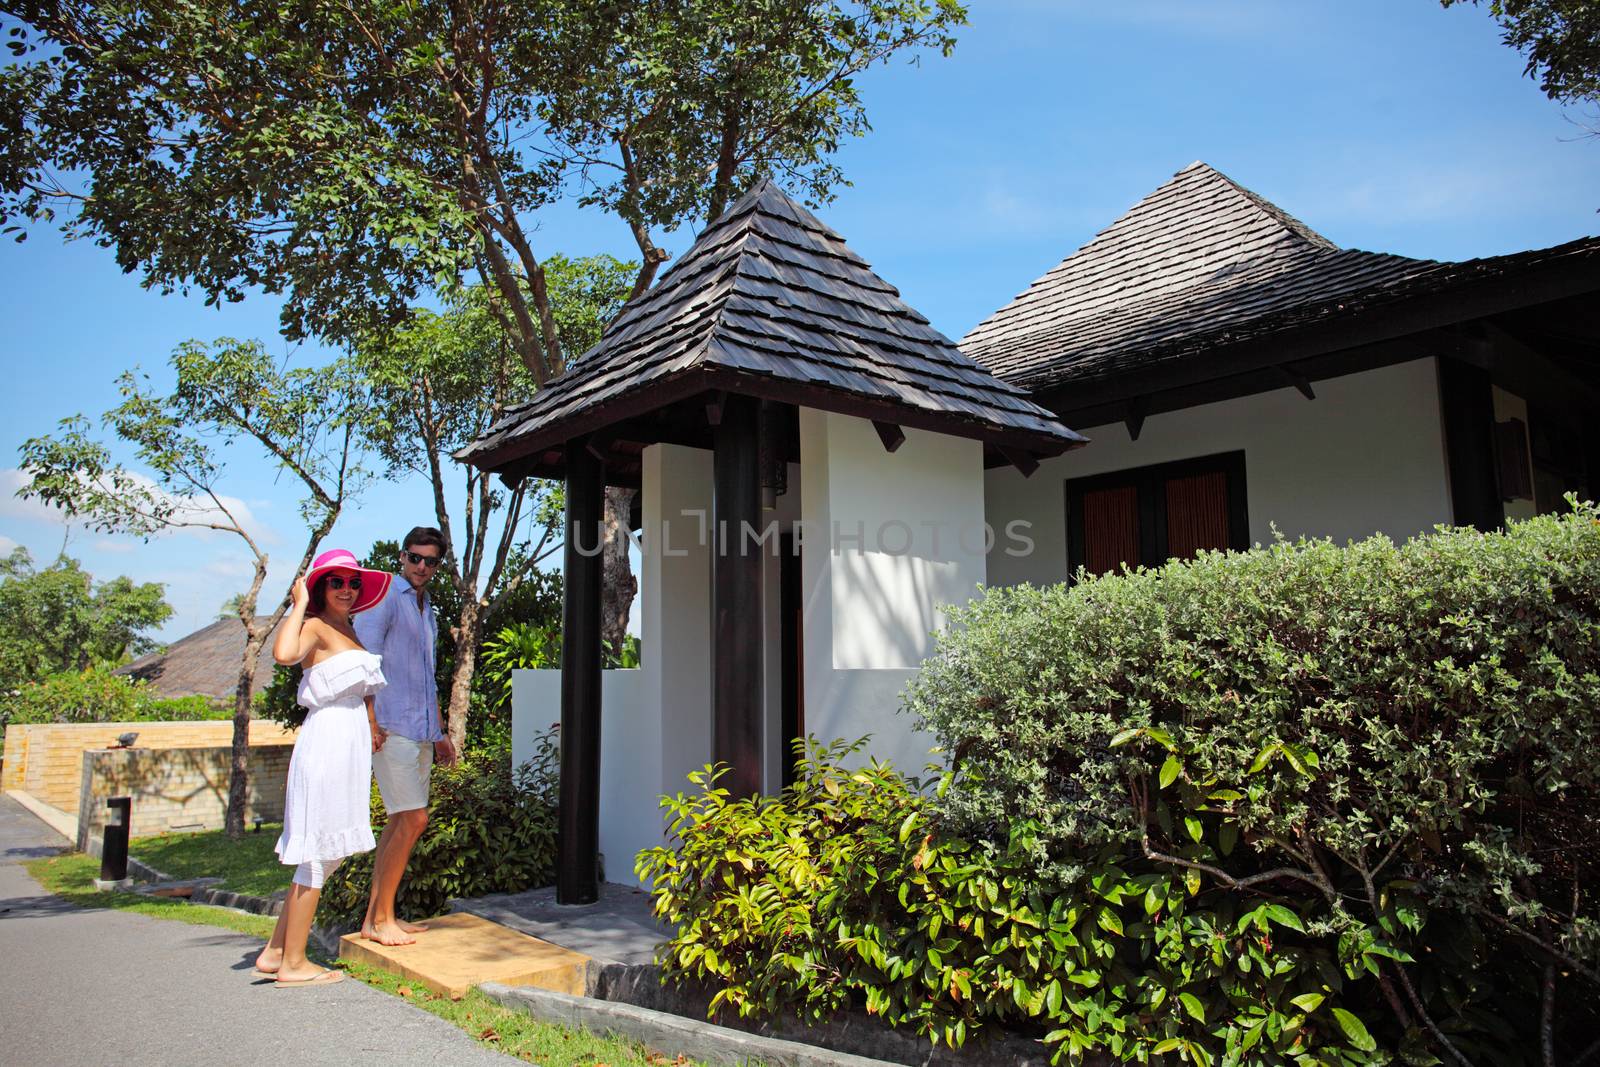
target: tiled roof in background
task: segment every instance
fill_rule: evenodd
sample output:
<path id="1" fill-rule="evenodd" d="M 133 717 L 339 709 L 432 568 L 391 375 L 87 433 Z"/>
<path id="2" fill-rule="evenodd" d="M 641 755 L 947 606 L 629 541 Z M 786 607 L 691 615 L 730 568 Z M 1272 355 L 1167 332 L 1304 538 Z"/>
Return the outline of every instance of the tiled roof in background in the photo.
<path id="1" fill-rule="evenodd" d="M 231 700 L 235 692 L 246 643 L 245 629 L 237 617 L 229 617 L 215 622 L 171 643 L 164 652 L 150 654 L 116 669 L 115 673 L 145 682 L 162 697 L 201 695 L 220 700 Z M 272 654 L 273 631 L 265 643 L 257 662 L 253 682 L 253 692 L 263 691 L 272 680 L 275 665 Z M 259 623 L 267 622 L 266 617 L 257 617 Z"/>
<path id="2" fill-rule="evenodd" d="M 1194 357 L 1219 346 L 1313 324 L 1420 293 L 1435 292 L 1572 257 L 1600 256 L 1600 239 L 1586 239 L 1549 249 L 1454 264 L 1340 248 L 1290 215 L 1199 161 L 1184 169 L 972 331 L 960 342 L 963 351 L 1007 380 L 1035 391 L 1134 373 L 1162 361 Z"/>

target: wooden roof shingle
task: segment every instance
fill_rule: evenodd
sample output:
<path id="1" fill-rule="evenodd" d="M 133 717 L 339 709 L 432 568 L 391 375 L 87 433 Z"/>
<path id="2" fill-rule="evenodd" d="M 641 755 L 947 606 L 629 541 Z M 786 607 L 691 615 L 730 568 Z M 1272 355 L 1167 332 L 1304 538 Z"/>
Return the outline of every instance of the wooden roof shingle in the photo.
<path id="1" fill-rule="evenodd" d="M 1070 398 L 1072 386 L 1137 375 L 1175 361 L 1199 358 L 1221 346 L 1318 325 L 1422 294 L 1443 292 L 1545 266 L 1560 268 L 1580 260 L 1600 263 L 1600 239 L 1589 238 L 1553 248 L 1457 263 L 1418 259 L 1340 247 L 1269 202 L 1199 161 L 1184 169 L 975 328 L 961 342 L 962 351 L 1003 378 L 1035 393 L 1058 390 Z"/>
<path id="2" fill-rule="evenodd" d="M 914 309 L 834 232 L 770 181 L 764 179 L 713 223 L 655 287 L 625 308 L 599 341 L 563 374 L 457 454 L 458 459 L 493 470 L 505 470 L 520 458 L 696 391 L 717 389 L 872 417 L 985 441 L 1037 455 L 1055 455 L 1084 441 L 1016 386 L 1005 382 L 966 356 Z"/>
<path id="3" fill-rule="evenodd" d="M 235 692 L 246 643 L 245 628 L 237 617 L 228 617 L 212 623 L 171 643 L 165 651 L 146 655 L 116 669 L 114 673 L 145 683 L 161 697 L 205 696 L 217 700 L 231 700 Z M 271 650 L 276 627 L 263 646 L 256 665 L 252 687 L 253 692 L 263 691 L 272 681 L 275 665 Z M 257 623 L 264 623 L 267 617 L 257 617 Z"/>

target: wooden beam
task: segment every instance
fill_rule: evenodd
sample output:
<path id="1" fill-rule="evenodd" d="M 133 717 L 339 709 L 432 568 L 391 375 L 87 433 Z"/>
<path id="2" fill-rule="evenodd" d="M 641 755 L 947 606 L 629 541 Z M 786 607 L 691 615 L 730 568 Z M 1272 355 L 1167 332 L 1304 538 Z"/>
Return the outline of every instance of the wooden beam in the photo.
<path id="1" fill-rule="evenodd" d="M 723 419 L 726 403 L 726 395 L 720 391 L 716 391 L 705 405 L 706 420 L 711 427 L 719 427 Z"/>
<path id="2" fill-rule="evenodd" d="M 733 768 L 720 784 L 738 798 L 758 795 L 762 786 L 763 626 L 762 546 L 743 534 L 746 523 L 751 531 L 761 528 L 758 414 L 758 402 L 751 397 L 731 395 L 726 399 L 717 429 L 713 457 L 712 658 L 712 758 Z"/>
<path id="3" fill-rule="evenodd" d="M 899 425 L 881 420 L 872 420 L 872 424 L 878 435 L 887 453 L 894 453 L 905 441 L 905 433 Z"/>
<path id="4" fill-rule="evenodd" d="M 1316 399 L 1311 383 L 1299 373 L 1287 365 L 1279 365 L 1276 370 L 1309 401 Z"/>
<path id="5" fill-rule="evenodd" d="M 589 451 L 587 441 L 578 440 L 566 447 L 566 505 L 560 731 L 559 745 L 560 767 L 557 849 L 557 903 L 565 905 L 591 904 L 598 900 L 598 814 L 600 794 L 601 639 L 600 626 L 604 484 L 604 464 Z"/>
<path id="6" fill-rule="evenodd" d="M 1002 448 L 1001 452 L 1009 463 L 1014 467 L 1026 478 L 1030 477 L 1040 466 L 1038 458 L 1027 452 L 1009 448 Z"/>
<path id="7" fill-rule="evenodd" d="M 1144 396 L 1133 397 L 1128 403 L 1124 421 L 1131 440 L 1137 441 L 1141 433 L 1149 406 L 1149 398 Z"/>

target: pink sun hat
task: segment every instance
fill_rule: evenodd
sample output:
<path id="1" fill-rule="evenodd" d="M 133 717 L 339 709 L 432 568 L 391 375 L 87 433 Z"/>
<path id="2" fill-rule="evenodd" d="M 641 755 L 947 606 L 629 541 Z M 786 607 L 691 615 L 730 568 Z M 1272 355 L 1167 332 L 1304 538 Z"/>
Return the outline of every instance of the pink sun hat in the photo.
<path id="1" fill-rule="evenodd" d="M 375 606 L 383 600 L 394 576 L 387 572 L 363 567 L 350 551 L 343 549 L 334 549 L 325 552 L 316 557 L 306 576 L 307 589 L 314 588 L 318 580 L 328 573 L 339 570 L 354 571 L 362 578 L 362 585 L 351 613 L 355 614 Z"/>

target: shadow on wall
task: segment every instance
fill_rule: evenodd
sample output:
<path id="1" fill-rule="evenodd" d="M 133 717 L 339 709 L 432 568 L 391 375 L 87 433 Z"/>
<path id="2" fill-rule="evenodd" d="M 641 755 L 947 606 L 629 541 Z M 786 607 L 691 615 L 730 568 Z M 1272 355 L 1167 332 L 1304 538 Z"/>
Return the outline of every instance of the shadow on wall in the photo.
<path id="1" fill-rule="evenodd" d="M 215 830 L 224 826 L 231 765 L 231 747 L 198 747 L 165 749 L 138 748 L 84 751 L 78 815 L 77 848 L 87 851 L 90 839 L 101 835 L 107 810 L 104 800 L 115 795 L 132 797 L 130 836 L 135 838 L 173 831 Z M 253 745 L 250 750 L 247 820 L 282 821 L 284 792 L 292 742 Z"/>

